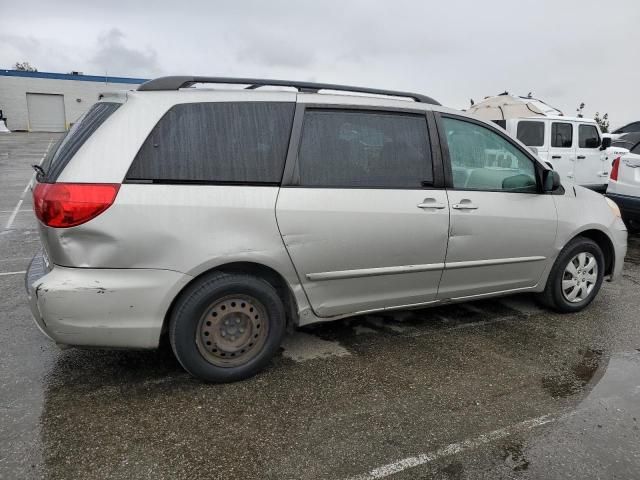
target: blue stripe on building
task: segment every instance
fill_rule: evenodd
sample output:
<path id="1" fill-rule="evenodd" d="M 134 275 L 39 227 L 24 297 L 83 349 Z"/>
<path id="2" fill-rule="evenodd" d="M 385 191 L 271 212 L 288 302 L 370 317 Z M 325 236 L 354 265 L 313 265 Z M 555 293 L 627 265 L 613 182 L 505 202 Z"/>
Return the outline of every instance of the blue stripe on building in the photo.
<path id="1" fill-rule="evenodd" d="M 140 84 L 145 82 L 149 79 L 122 77 L 104 76 L 77 74 L 67 74 L 47 72 L 36 72 L 13 70 L 0 70 L 0 76 L 35 78 L 65 80 L 85 81 L 94 82 L 109 83 Z"/>

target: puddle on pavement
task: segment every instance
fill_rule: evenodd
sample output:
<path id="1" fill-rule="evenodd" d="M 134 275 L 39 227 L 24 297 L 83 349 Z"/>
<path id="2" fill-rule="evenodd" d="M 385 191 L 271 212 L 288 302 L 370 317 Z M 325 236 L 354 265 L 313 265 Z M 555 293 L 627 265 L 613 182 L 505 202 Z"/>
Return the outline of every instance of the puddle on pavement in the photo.
<path id="1" fill-rule="evenodd" d="M 522 441 L 516 441 L 505 446 L 504 451 L 504 457 L 503 459 L 506 466 L 517 472 L 527 470 L 530 462 L 526 458 L 524 452 L 524 447 Z"/>
<path id="2" fill-rule="evenodd" d="M 561 398 L 570 396 L 581 392 L 584 388 L 591 381 L 604 359 L 602 350 L 589 348 L 579 352 L 582 358 L 567 371 L 552 375 L 543 377 L 542 382 L 543 388 L 555 398 Z"/>
<path id="3" fill-rule="evenodd" d="M 328 341 L 337 341 L 351 348 L 356 344 L 363 341 L 362 337 L 377 334 L 396 336 L 408 336 L 435 331 L 491 323 L 498 320 L 523 319 L 527 317 L 525 313 L 497 300 L 483 300 L 479 301 L 441 306 L 437 307 L 411 310 L 401 310 L 364 315 L 326 323 L 322 323 L 303 328 L 302 331 L 316 336 Z M 534 305 L 533 299 L 529 296 L 517 296 L 519 302 Z M 517 297 L 506 297 L 512 299 Z"/>

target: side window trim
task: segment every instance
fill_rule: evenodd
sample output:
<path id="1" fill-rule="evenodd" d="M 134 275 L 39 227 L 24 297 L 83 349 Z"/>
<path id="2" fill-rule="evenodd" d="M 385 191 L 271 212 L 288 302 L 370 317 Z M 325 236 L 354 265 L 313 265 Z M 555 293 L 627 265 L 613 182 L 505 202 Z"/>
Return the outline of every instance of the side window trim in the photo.
<path id="1" fill-rule="evenodd" d="M 537 192 L 541 194 L 542 176 L 543 168 L 531 153 L 513 141 L 506 132 L 502 132 L 491 125 L 472 118 L 454 114 L 434 111 L 442 156 L 445 175 L 445 188 L 457 191 L 482 191 L 506 193 L 522 193 L 522 192 L 503 190 L 481 190 L 457 188 L 453 186 L 453 173 L 450 154 L 446 137 L 444 133 L 444 127 L 442 123 L 442 118 L 450 118 L 455 120 L 464 121 L 484 127 L 495 133 L 505 140 L 520 152 L 533 163 L 536 177 Z"/>
<path id="2" fill-rule="evenodd" d="M 425 132 L 427 144 L 430 150 L 432 164 L 433 186 L 423 186 L 424 190 L 445 188 L 445 176 L 444 165 L 438 136 L 436 131 L 437 127 L 432 110 L 419 110 L 408 108 L 380 107 L 367 105 L 308 103 L 297 102 L 294 117 L 292 129 L 281 186 L 283 188 L 326 188 L 363 189 L 410 190 L 414 188 L 368 187 L 359 187 L 355 186 L 345 187 L 333 187 L 302 185 L 300 181 L 298 157 L 301 144 L 305 113 L 309 110 L 346 110 L 368 112 L 380 112 L 419 115 L 424 116 L 426 128 Z"/>

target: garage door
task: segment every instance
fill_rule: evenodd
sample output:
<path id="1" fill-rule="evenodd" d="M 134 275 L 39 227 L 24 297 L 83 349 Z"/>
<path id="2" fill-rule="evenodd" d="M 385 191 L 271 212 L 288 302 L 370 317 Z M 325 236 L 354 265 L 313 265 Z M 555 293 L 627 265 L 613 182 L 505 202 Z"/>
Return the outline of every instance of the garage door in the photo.
<path id="1" fill-rule="evenodd" d="M 31 131 L 58 132 L 65 131 L 65 115 L 63 95 L 27 93 L 27 103 L 29 119 L 29 127 Z"/>

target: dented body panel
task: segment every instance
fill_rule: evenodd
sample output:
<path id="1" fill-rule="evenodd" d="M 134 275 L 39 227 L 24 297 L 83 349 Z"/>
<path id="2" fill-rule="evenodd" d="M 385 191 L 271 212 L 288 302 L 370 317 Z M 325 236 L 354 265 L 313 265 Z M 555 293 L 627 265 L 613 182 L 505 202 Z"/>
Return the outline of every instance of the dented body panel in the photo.
<path id="1" fill-rule="evenodd" d="M 28 286 L 29 304 L 38 325 L 48 336 L 58 343 L 71 345 L 140 348 L 156 348 L 159 342 L 164 316 L 175 296 L 192 277 L 168 270 L 134 269 L 104 269 L 68 268 L 56 266 L 47 274 Z"/>
<path id="2" fill-rule="evenodd" d="M 403 189 L 368 189 L 302 188 L 294 185 L 148 184 L 123 181 L 134 157 L 160 118 L 176 103 L 245 101 L 296 102 L 300 105 L 363 106 L 417 112 L 455 112 L 443 107 L 385 98 L 261 91 L 216 91 L 197 89 L 171 92 L 129 92 L 118 99 L 124 104 L 81 146 L 57 179 L 62 182 L 121 184 L 114 205 L 87 223 L 64 229 L 39 225 L 42 242 L 50 263 L 49 272 L 26 282 L 31 309 L 39 327 L 58 343 L 90 346 L 152 348 L 157 346 L 172 303 L 188 283 L 202 274 L 232 265 L 268 267 L 282 279 L 291 294 L 295 324 L 304 325 L 369 312 L 440 304 L 523 291 L 542 291 L 558 252 L 575 236 L 587 230 L 601 232 L 610 240 L 616 256 L 609 275 L 614 278 L 620 274 L 626 246 L 626 231 L 620 219 L 615 219 L 601 195 L 575 187 L 560 195 L 534 194 L 527 203 L 523 194 L 475 193 L 480 211 L 460 213 L 452 210 L 463 194 L 447 188 Z M 301 125 L 294 122 L 284 174 L 295 160 Z"/>

